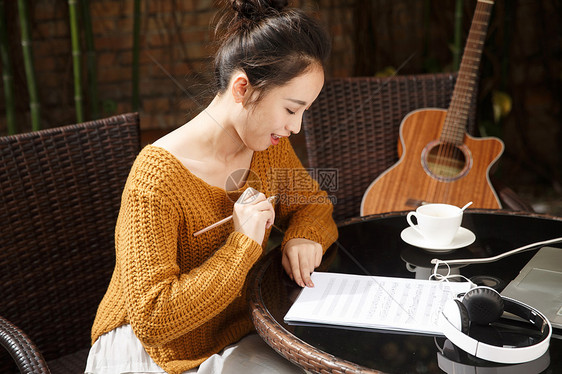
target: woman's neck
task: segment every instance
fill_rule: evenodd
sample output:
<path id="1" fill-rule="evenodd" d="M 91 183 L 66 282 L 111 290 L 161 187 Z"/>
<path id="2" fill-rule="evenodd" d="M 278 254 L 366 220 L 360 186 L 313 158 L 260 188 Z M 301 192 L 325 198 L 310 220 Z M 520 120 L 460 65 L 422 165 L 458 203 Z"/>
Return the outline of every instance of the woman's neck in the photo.
<path id="1" fill-rule="evenodd" d="M 166 149 L 179 158 L 196 160 L 203 162 L 217 162 L 226 164 L 241 156 L 246 158 L 251 151 L 244 143 L 240 137 L 235 125 L 236 116 L 239 115 L 239 108 L 217 95 L 205 109 L 190 121 L 158 140 L 153 144 Z"/>
<path id="2" fill-rule="evenodd" d="M 217 161 L 227 163 L 241 155 L 245 155 L 252 151 L 244 144 L 235 125 L 235 120 L 238 113 L 238 108 L 234 107 L 218 96 L 191 122 L 200 136 L 199 138 L 205 150 L 209 151 Z"/>

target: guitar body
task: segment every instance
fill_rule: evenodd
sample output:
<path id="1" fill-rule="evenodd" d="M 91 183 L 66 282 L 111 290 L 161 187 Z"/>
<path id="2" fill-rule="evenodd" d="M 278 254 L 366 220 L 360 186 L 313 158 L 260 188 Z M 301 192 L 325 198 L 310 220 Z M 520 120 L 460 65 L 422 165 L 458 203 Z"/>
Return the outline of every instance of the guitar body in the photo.
<path id="1" fill-rule="evenodd" d="M 489 170 L 502 154 L 504 147 L 503 142 L 496 138 L 475 138 L 465 133 L 462 144 L 455 145 L 439 140 L 442 133 L 447 111 L 442 109 L 423 109 L 409 113 L 402 122 L 400 128 L 399 161 L 373 181 L 364 194 L 361 206 L 361 215 L 407 210 L 412 210 L 423 203 L 446 203 L 458 206 L 462 206 L 472 200 L 474 208 L 500 209 L 501 205 L 489 179 Z"/>

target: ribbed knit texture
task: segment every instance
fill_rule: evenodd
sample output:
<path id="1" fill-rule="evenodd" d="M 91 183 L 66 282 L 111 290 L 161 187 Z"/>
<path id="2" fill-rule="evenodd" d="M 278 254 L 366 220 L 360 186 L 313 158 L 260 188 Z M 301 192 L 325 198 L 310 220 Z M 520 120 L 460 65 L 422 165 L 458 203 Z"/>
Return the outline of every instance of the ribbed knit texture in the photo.
<path id="1" fill-rule="evenodd" d="M 268 196 L 277 195 L 281 198 L 275 205 L 277 226 L 286 231 L 283 243 L 292 238 L 307 238 L 322 244 L 324 251 L 337 237 L 337 229 L 331 217 L 332 207 L 314 180 L 302 173 L 302 166 L 287 139 L 283 139 L 279 145 L 254 154 L 250 170 L 259 177 L 257 185 L 251 180 L 237 191 L 228 192 L 208 184 L 192 174 L 172 155 L 164 149 L 150 145 L 144 148 L 135 161 L 124 189 L 115 235 L 116 249 L 116 267 L 106 294 L 100 304 L 92 330 L 92 342 L 105 333 L 128 322 L 153 360 L 170 374 L 180 373 L 196 366 L 226 346 L 235 342 L 253 329 L 246 300 L 246 278 L 251 268 L 261 256 L 271 229 L 267 231 L 264 242 L 259 244 L 245 235 L 234 231 L 232 221 L 195 237 L 193 233 L 231 214 L 235 199 L 249 186 L 257 187 Z"/>

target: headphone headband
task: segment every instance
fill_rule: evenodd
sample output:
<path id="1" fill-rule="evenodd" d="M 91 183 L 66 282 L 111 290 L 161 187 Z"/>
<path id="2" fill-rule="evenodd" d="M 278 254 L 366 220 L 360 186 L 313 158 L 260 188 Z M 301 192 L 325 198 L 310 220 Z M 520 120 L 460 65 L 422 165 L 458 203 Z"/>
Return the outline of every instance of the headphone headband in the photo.
<path id="1" fill-rule="evenodd" d="M 441 347 L 435 342 L 436 346 L 438 350 L 437 357 L 438 366 L 446 373 L 476 373 L 499 374 L 536 374 L 544 372 L 550 366 L 550 356 L 548 351 L 537 359 L 527 362 L 507 365 L 499 364 L 496 366 L 488 366 L 488 364 L 481 366 L 473 360 L 466 360 L 461 353 L 466 353 L 461 351 L 448 340 L 443 341 L 443 347 Z"/>
<path id="2" fill-rule="evenodd" d="M 550 337 L 552 331 L 551 325 L 549 321 L 544 314 L 543 314 L 538 310 L 530 306 L 515 299 L 500 295 L 504 302 L 504 309 L 505 311 L 517 316 L 530 323 L 533 325 L 541 332 L 543 340 Z"/>
<path id="3" fill-rule="evenodd" d="M 439 321 L 443 334 L 454 344 L 468 353 L 483 359 L 495 362 L 511 364 L 526 362 L 536 359 L 543 355 L 548 349 L 552 332 L 552 327 L 548 320 L 541 312 L 534 308 L 517 300 L 502 296 L 498 294 L 504 302 L 504 311 L 515 315 L 532 324 L 541 334 L 539 341 L 531 345 L 524 347 L 502 347 L 489 344 L 476 340 L 463 331 L 455 322 L 460 319 L 455 310 L 461 313 L 455 300 L 450 300 L 440 315 Z M 481 288 L 489 289 L 485 287 L 478 287 L 469 291 L 470 292 Z M 451 302 L 456 305 L 450 305 Z"/>

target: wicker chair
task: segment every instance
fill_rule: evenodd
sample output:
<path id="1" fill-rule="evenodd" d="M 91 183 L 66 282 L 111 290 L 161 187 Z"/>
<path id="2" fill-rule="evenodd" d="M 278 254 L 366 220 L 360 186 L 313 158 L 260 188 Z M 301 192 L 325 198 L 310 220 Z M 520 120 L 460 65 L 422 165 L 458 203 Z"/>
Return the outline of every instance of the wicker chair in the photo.
<path id="1" fill-rule="evenodd" d="M 0 373 L 15 373 L 18 369 L 23 373 L 83 373 L 90 342 L 90 331 L 97 308 L 109 282 L 115 262 L 113 236 L 122 190 L 131 166 L 140 148 L 139 119 L 137 114 L 127 114 L 90 122 L 0 138 L 0 271 L 0 343 L 6 351 L 0 349 Z"/>
<path id="2" fill-rule="evenodd" d="M 397 148 L 400 124 L 407 113 L 419 108 L 447 108 L 452 95 L 456 79 L 456 74 L 428 74 L 422 75 L 399 76 L 388 78 L 360 77 L 328 79 L 321 93 L 303 118 L 303 127 L 309 168 L 316 168 L 315 175 L 323 188 L 336 198 L 334 218 L 337 222 L 359 215 L 361 200 L 368 186 L 382 172 L 398 161 Z M 531 207 L 520 199 L 509 189 L 503 188 L 499 192 L 500 198 L 510 209 L 532 211 Z M 471 115 L 467 127 L 468 134 L 476 135 L 477 131 L 475 123 L 475 105 L 472 105 Z M 330 170 L 337 171 L 337 187 L 334 188 L 334 177 Z M 323 180 L 319 177 L 326 176 L 332 176 Z"/>

